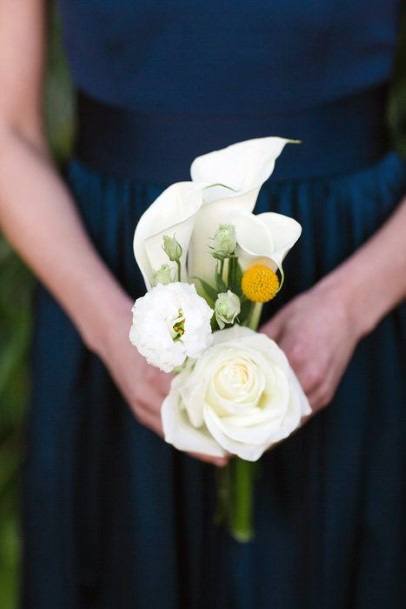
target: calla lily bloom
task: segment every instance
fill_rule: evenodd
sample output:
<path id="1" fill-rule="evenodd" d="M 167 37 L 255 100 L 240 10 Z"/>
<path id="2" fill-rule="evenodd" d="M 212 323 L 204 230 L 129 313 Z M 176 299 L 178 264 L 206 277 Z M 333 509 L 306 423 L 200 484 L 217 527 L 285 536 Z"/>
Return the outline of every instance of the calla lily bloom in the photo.
<path id="1" fill-rule="evenodd" d="M 182 281 L 192 281 L 196 277 L 212 284 L 216 261 L 210 254 L 209 245 L 220 224 L 231 224 L 235 227 L 238 246 L 237 254 L 243 270 L 260 259 L 273 269 L 282 271 L 283 258 L 301 235 L 301 225 L 291 218 L 271 212 L 254 215 L 253 212 L 260 188 L 273 172 L 276 160 L 286 144 L 294 141 L 276 137 L 267 137 L 240 142 L 196 158 L 191 165 L 192 181 L 173 184 L 162 193 L 140 219 L 135 232 L 134 241 L 135 256 L 148 288 L 152 287 L 153 273 L 168 260 L 162 248 L 163 235 L 175 236 L 182 248 L 181 277 Z"/>

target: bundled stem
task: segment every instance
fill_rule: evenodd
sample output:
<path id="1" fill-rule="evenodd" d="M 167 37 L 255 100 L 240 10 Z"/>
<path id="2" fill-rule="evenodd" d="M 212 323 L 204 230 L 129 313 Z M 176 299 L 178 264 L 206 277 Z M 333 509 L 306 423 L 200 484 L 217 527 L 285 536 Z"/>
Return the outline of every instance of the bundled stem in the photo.
<path id="1" fill-rule="evenodd" d="M 232 486 L 233 494 L 230 518 L 230 531 L 234 539 L 240 542 L 248 542 L 254 537 L 254 516 L 253 512 L 254 500 L 255 464 L 236 457 L 231 463 L 232 471 Z"/>
<path id="2" fill-rule="evenodd" d="M 237 457 L 232 459 L 226 467 L 218 473 L 218 489 L 217 522 L 226 522 L 231 535 L 236 541 L 244 543 L 249 542 L 254 537 L 254 502 L 255 464 Z M 216 270 L 217 275 L 224 283 L 225 289 L 230 289 L 237 280 L 238 260 L 235 255 L 219 260 Z M 247 326 L 254 330 L 258 328 L 262 307 L 262 303 L 253 303 L 249 314 Z"/>

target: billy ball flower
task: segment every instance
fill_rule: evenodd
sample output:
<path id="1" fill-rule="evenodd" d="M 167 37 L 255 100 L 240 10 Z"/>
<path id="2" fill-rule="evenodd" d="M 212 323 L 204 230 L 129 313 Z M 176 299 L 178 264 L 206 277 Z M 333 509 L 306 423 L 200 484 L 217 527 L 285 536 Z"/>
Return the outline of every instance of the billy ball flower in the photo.
<path id="1" fill-rule="evenodd" d="M 169 372 L 183 364 L 187 357 L 196 358 L 212 343 L 211 320 L 213 311 L 202 297 L 198 295 L 194 285 L 176 282 L 166 285 L 158 284 L 142 297 L 137 299 L 132 309 L 133 321 L 129 336 L 131 342 L 150 364 L 154 365 L 164 371 Z"/>
<path id="2" fill-rule="evenodd" d="M 280 288 L 280 284 L 277 274 L 268 266 L 262 263 L 256 263 L 245 270 L 242 277 L 241 288 L 244 295 L 250 300 L 256 303 L 264 303 L 273 299 L 276 295 Z"/>

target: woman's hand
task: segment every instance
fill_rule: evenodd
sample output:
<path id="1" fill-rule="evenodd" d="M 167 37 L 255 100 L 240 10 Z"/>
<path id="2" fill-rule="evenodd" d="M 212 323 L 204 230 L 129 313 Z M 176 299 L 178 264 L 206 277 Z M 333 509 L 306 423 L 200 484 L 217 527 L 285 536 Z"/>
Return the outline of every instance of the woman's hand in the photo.
<path id="1" fill-rule="evenodd" d="M 313 411 L 316 412 L 328 404 L 332 399 L 342 376 L 362 335 L 361 331 L 350 314 L 344 289 L 331 284 L 327 281 L 319 283 L 313 288 L 294 299 L 280 310 L 262 329 L 268 335 L 284 350 L 308 398 Z"/>
<path id="2" fill-rule="evenodd" d="M 406 200 L 404 200 L 377 232 L 336 269 L 324 278 L 313 288 L 293 300 L 263 327 L 263 331 L 276 341 L 286 353 L 291 364 L 300 380 L 314 410 L 318 410 L 330 402 L 359 340 L 373 330 L 385 315 L 406 297 L 406 250 L 404 237 L 406 229 Z"/>
<path id="3" fill-rule="evenodd" d="M 161 418 L 161 404 L 169 392 L 172 376 L 148 364 L 129 341 L 129 330 L 131 323 L 131 317 L 129 313 L 132 304 L 128 300 L 120 315 L 116 315 L 113 323 L 108 326 L 109 330 L 104 332 L 101 349 L 98 350 L 101 357 L 115 381 L 117 385 L 139 423 L 150 429 L 163 439 L 163 432 Z M 219 466 L 226 465 L 227 459 L 198 454 L 193 454 L 192 456 L 202 461 Z"/>

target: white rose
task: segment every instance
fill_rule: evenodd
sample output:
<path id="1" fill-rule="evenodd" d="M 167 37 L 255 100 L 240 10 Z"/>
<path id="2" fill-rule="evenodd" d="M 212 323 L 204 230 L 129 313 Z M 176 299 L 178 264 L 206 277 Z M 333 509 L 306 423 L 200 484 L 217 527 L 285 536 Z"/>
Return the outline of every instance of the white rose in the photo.
<path id="1" fill-rule="evenodd" d="M 205 300 L 198 295 L 194 285 L 177 282 L 166 285 L 159 284 L 136 301 L 132 309 L 133 319 L 129 337 L 131 342 L 146 359 L 151 364 L 155 366 L 168 373 L 178 366 L 182 365 L 187 357 L 196 358 L 212 343 L 212 334 L 210 322 L 213 312 Z"/>
<path id="2" fill-rule="evenodd" d="M 196 362 L 188 362 L 185 368 L 172 382 L 171 390 L 162 406 L 162 419 L 166 441 L 181 450 L 205 453 L 214 456 L 222 456 L 228 453 L 249 461 L 255 461 L 273 444 L 285 438 L 298 427 L 302 417 L 311 412 L 307 399 L 282 350 L 267 336 L 244 327 L 235 326 L 215 333 L 213 346 L 206 350 Z"/>

